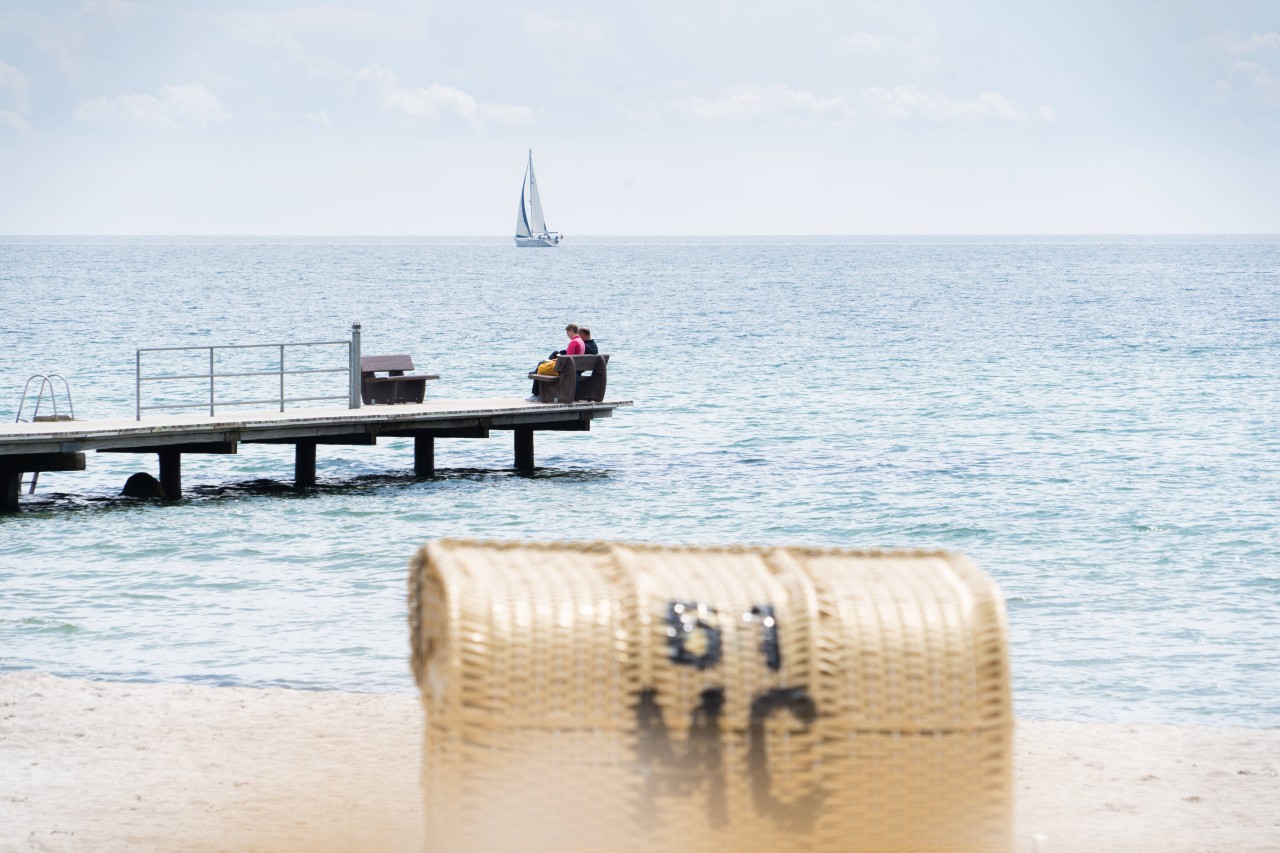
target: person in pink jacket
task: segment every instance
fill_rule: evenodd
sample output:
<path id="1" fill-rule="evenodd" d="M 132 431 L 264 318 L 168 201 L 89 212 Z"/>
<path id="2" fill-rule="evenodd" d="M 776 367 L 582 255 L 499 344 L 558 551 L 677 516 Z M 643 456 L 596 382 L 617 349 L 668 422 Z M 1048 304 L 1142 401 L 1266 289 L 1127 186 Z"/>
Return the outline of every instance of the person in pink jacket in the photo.
<path id="1" fill-rule="evenodd" d="M 579 334 L 579 326 L 575 323 L 570 323 L 564 328 L 569 339 L 569 343 L 566 349 L 554 351 L 548 356 L 548 360 L 553 360 L 562 355 L 585 355 L 586 347 Z M 531 396 L 527 399 L 531 402 L 536 402 L 539 398 L 538 382 L 534 380 L 531 391 Z"/>
<path id="2" fill-rule="evenodd" d="M 554 358 L 560 355 L 580 355 L 585 354 L 586 346 L 579 334 L 579 329 L 578 325 L 574 323 L 570 323 L 566 327 L 565 331 L 570 340 L 566 350 L 560 350 L 553 353 L 549 358 Z"/>

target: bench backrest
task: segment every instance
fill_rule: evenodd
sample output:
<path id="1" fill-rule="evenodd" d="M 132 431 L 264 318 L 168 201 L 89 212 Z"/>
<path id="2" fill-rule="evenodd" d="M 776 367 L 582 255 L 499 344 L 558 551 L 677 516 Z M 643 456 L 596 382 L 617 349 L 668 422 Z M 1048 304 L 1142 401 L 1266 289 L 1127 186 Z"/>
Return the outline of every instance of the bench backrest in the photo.
<path id="1" fill-rule="evenodd" d="M 557 361 L 558 366 L 562 360 L 571 360 L 575 371 L 580 372 L 593 370 L 598 360 L 607 365 L 609 358 L 609 354 L 602 353 L 597 355 L 584 355 L 562 356 Z"/>
<path id="2" fill-rule="evenodd" d="M 370 356 L 361 356 L 361 370 L 362 374 L 386 371 L 412 371 L 414 367 L 411 356 L 407 354 L 398 354 L 394 355 Z"/>

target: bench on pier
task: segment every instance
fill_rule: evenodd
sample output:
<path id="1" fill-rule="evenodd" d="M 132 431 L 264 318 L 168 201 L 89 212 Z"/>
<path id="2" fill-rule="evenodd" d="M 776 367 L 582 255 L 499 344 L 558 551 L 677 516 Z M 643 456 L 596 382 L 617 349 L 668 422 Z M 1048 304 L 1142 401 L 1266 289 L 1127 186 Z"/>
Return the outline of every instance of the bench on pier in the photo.
<path id="1" fill-rule="evenodd" d="M 406 354 L 361 357 L 362 399 L 365 404 L 383 404 L 422 403 L 425 393 L 425 381 L 439 379 L 438 375 L 419 374 L 406 376 L 406 371 L 412 371 L 414 367 L 411 357 Z M 384 372 L 386 376 L 377 376 Z"/>
<path id="2" fill-rule="evenodd" d="M 556 361 L 557 376 L 542 375 L 532 372 L 527 375 L 538 383 L 540 402 L 570 403 L 579 400 L 598 402 L 603 401 L 606 387 L 608 354 L 589 355 L 559 356 Z"/>

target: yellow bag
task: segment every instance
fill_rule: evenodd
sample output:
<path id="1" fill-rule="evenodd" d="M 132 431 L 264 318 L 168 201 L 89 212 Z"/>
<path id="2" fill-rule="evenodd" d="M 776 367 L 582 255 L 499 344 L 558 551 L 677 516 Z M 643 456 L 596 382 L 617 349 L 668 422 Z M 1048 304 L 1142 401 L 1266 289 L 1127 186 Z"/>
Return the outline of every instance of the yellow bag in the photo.
<path id="1" fill-rule="evenodd" d="M 537 375 L 555 376 L 559 375 L 555 368 L 556 362 L 555 360 L 547 360 L 540 363 L 536 369 Z"/>

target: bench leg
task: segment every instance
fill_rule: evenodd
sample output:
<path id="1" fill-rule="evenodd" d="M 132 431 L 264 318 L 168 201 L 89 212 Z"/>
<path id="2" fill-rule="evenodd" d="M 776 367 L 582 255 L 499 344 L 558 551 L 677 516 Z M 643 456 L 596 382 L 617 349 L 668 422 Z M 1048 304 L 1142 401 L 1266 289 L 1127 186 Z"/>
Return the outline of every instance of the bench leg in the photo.
<path id="1" fill-rule="evenodd" d="M 534 453 L 534 431 L 530 428 L 518 428 L 513 431 L 514 435 L 515 467 L 517 471 L 527 473 L 533 471 L 535 466 Z"/>
<path id="2" fill-rule="evenodd" d="M 317 441 L 300 441 L 295 444 L 295 488 L 302 488 L 314 486 L 316 482 Z"/>
<path id="3" fill-rule="evenodd" d="M 181 463 L 181 452 L 174 450 L 164 450 L 159 452 L 159 466 L 160 472 L 159 481 L 165 493 L 165 498 L 169 500 L 176 500 L 182 497 Z"/>
<path id="4" fill-rule="evenodd" d="M 415 436 L 414 441 L 414 468 L 416 476 L 422 478 L 435 478 L 434 450 L 434 436 Z"/>

